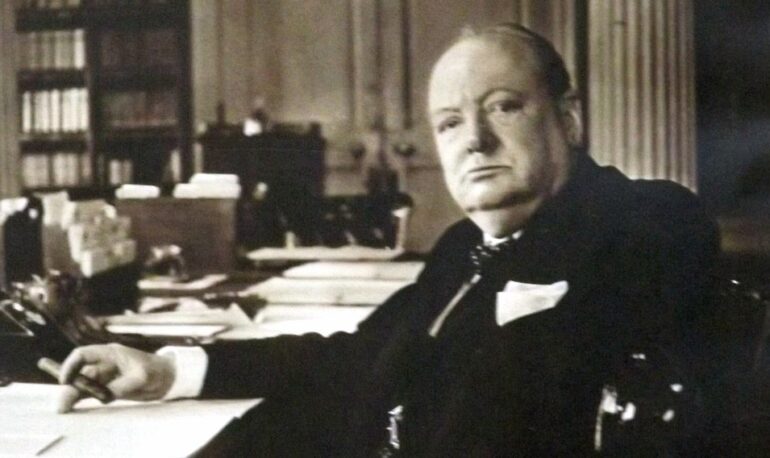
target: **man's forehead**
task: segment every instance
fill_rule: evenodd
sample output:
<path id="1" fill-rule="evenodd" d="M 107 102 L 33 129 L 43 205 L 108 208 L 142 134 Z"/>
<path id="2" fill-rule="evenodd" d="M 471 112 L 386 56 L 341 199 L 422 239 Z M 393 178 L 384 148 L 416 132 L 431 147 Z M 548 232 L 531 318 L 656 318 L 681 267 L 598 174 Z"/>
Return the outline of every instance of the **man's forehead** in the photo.
<path id="1" fill-rule="evenodd" d="M 453 99 L 459 100 L 463 95 L 461 89 L 473 89 L 468 87 L 476 84 L 487 90 L 489 85 L 510 85 L 509 89 L 520 90 L 533 83 L 537 84 L 541 78 L 538 59 L 532 47 L 524 38 L 510 37 L 470 37 L 462 40 L 450 47 L 439 59 L 433 68 L 428 90 L 429 111 L 440 108 L 437 104 L 445 103 Z"/>

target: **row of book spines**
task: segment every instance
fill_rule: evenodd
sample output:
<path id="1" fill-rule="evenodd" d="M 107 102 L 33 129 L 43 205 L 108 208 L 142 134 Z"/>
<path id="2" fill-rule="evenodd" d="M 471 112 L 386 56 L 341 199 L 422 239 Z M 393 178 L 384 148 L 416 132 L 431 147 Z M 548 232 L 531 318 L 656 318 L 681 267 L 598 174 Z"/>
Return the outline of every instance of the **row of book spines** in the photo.
<path id="1" fill-rule="evenodd" d="M 81 152 L 61 151 L 63 152 L 27 154 L 22 156 L 22 180 L 26 188 L 71 187 L 90 186 L 93 182 L 93 172 L 90 154 Z"/>
<path id="2" fill-rule="evenodd" d="M 177 48 L 177 31 L 171 28 L 157 28 L 159 29 L 136 30 L 113 30 L 101 32 L 99 61 L 101 66 L 107 69 L 120 68 L 177 68 L 179 59 Z"/>
<path id="3" fill-rule="evenodd" d="M 76 8 L 81 6 L 83 0 L 17 0 L 17 8 L 34 9 L 55 9 Z"/>
<path id="4" fill-rule="evenodd" d="M 133 166 L 133 161 L 129 159 L 111 159 L 108 161 L 107 176 L 109 185 L 114 186 L 131 183 L 133 180 L 134 167 Z"/>
<path id="5" fill-rule="evenodd" d="M 17 0 L 17 8 L 31 9 L 50 10 L 76 8 L 83 6 L 97 7 L 120 6 L 143 6 L 156 4 L 160 5 L 172 3 L 174 0 Z"/>
<path id="6" fill-rule="evenodd" d="M 83 88 L 70 88 L 66 89 L 59 89 L 36 91 L 27 91 L 22 94 L 21 107 L 21 133 L 65 133 L 86 131 L 89 127 L 89 99 L 87 90 Z"/>
<path id="7" fill-rule="evenodd" d="M 124 128 L 165 127 L 177 125 L 177 98 L 173 89 L 163 91 L 134 91 L 116 92 L 104 96 L 101 114 L 106 126 L 117 129 Z"/>
<path id="8" fill-rule="evenodd" d="M 84 69 L 86 60 L 85 49 L 85 33 L 83 29 L 59 30 L 19 33 L 20 69 L 27 70 L 74 69 Z"/>

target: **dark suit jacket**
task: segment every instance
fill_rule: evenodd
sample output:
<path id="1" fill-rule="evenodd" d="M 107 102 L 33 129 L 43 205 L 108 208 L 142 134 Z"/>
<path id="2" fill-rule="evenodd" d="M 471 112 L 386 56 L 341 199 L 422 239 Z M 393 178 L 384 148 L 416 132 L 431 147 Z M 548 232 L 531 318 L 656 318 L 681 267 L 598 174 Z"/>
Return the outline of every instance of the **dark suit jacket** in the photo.
<path id="1" fill-rule="evenodd" d="M 437 339 L 427 338 L 427 329 L 472 270 L 467 252 L 483 238 L 478 228 L 466 219 L 454 225 L 438 241 L 416 283 L 395 294 L 361 324 L 355 334 L 338 334 L 328 338 L 312 335 L 218 344 L 206 348 L 210 359 L 203 395 L 213 397 L 266 396 L 285 412 L 293 406 L 302 414 L 277 416 L 295 426 L 276 430 L 275 416 L 257 428 L 290 437 L 289 446 L 296 453 L 366 455 L 385 441 L 386 412 L 397 404 L 406 407 L 401 432 L 402 447 L 407 456 L 532 455 L 573 455 L 588 452 L 592 446 L 594 421 L 602 384 L 619 370 L 628 353 L 660 347 L 686 366 L 696 360 L 688 351 L 688 334 L 710 285 L 710 273 L 718 249 L 717 231 L 692 194 L 676 184 L 660 181 L 631 181 L 612 168 L 601 168 L 586 157 L 580 159 L 568 184 L 527 222 L 521 238 L 496 263 L 491 271 L 450 316 Z M 551 283 L 567 279 L 570 289 L 556 307 L 498 326 L 494 319 L 495 295 L 510 280 L 532 283 Z"/>

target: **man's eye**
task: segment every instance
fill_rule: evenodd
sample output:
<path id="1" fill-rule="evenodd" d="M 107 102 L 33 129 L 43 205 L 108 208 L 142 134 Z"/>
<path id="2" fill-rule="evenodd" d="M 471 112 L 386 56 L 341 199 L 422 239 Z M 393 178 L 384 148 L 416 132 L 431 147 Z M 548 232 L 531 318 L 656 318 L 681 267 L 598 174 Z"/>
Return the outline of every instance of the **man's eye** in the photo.
<path id="1" fill-rule="evenodd" d="M 508 114 L 516 112 L 520 110 L 523 106 L 522 102 L 511 100 L 503 100 L 490 104 L 487 108 L 487 112 L 491 114 Z"/>
<path id="2" fill-rule="evenodd" d="M 452 129 L 456 127 L 460 124 L 460 118 L 449 118 L 444 120 L 443 120 L 438 124 L 436 128 L 437 132 L 441 133 L 447 130 Z"/>

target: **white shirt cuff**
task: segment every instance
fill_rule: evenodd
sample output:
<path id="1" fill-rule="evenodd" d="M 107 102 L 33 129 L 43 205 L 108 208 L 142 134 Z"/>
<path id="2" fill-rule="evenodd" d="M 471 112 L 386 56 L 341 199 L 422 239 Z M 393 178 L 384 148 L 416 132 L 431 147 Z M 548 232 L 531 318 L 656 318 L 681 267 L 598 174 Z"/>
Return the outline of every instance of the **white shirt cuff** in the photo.
<path id="1" fill-rule="evenodd" d="M 202 390 L 208 363 L 208 356 L 202 348 L 198 347 L 166 346 L 155 352 L 159 356 L 170 358 L 174 366 L 175 376 L 172 386 L 162 399 L 169 400 L 183 398 L 190 398 L 199 396 Z"/>

